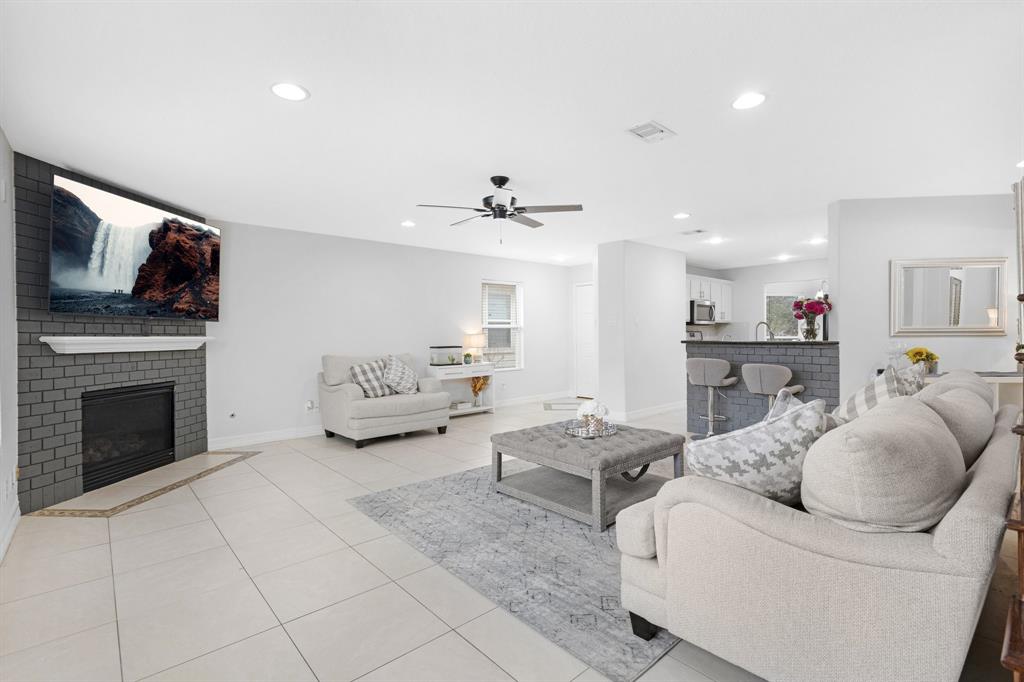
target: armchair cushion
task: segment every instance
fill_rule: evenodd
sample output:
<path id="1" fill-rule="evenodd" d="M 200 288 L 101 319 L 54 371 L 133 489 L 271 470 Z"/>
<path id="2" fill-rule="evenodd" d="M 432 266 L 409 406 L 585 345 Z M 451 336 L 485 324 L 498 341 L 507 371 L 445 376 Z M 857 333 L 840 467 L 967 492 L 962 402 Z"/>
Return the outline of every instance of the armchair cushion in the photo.
<path id="1" fill-rule="evenodd" d="M 385 362 L 385 367 L 383 377 L 385 384 L 399 394 L 413 394 L 417 392 L 418 385 L 416 372 L 401 360 L 393 355 L 387 355 Z"/>
<path id="2" fill-rule="evenodd" d="M 616 536 L 619 549 L 623 554 L 643 559 L 649 559 L 656 556 L 656 547 L 654 513 L 657 499 L 653 497 L 621 510 L 616 516 Z"/>
<path id="3" fill-rule="evenodd" d="M 349 406 L 349 416 L 354 419 L 358 419 L 410 415 L 448 408 L 449 402 L 448 393 L 436 393 L 396 394 L 373 399 L 356 401 Z"/>

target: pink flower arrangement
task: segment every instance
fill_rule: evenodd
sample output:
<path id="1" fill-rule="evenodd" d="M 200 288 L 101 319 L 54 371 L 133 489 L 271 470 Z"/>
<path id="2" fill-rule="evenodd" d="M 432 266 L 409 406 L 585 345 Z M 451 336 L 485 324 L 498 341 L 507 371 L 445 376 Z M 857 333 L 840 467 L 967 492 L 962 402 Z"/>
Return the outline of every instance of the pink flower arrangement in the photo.
<path id="1" fill-rule="evenodd" d="M 799 298 L 794 301 L 792 305 L 793 314 L 795 319 L 800 320 L 808 319 L 811 323 L 817 316 L 827 314 L 833 307 L 830 301 L 814 298 L 816 299 Z"/>

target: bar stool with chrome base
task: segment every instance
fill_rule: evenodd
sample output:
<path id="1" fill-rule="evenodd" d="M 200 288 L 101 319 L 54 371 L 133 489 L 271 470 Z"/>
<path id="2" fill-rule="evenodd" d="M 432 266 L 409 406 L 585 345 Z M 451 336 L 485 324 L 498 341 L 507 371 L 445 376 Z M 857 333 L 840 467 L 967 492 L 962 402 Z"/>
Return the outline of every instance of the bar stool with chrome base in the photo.
<path id="1" fill-rule="evenodd" d="M 774 403 L 776 396 L 781 389 L 785 388 L 794 395 L 803 392 L 804 386 L 798 385 L 786 386 L 794 374 L 790 368 L 780 365 L 752 363 L 742 365 L 741 372 L 748 391 L 755 394 L 766 395 L 768 399 L 768 410 L 770 411 Z"/>
<path id="2" fill-rule="evenodd" d="M 690 383 L 696 386 L 706 386 L 708 391 L 708 415 L 698 417 L 708 422 L 707 436 L 714 436 L 714 423 L 727 420 L 725 416 L 715 414 L 715 392 L 717 388 L 735 385 L 738 381 L 738 377 L 727 377 L 731 367 L 729 362 L 723 359 L 707 358 L 691 358 L 686 361 L 687 374 Z"/>

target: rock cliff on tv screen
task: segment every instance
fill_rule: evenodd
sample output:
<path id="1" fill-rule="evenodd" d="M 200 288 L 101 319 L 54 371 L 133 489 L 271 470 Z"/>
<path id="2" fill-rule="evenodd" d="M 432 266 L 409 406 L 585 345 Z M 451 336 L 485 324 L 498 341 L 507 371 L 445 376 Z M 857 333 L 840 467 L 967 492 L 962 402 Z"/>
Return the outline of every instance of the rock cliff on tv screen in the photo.
<path id="1" fill-rule="evenodd" d="M 50 312 L 148 317 L 175 317 L 210 320 L 218 319 L 220 232 L 217 228 L 190 220 L 145 204 L 54 175 L 51 222 Z"/>

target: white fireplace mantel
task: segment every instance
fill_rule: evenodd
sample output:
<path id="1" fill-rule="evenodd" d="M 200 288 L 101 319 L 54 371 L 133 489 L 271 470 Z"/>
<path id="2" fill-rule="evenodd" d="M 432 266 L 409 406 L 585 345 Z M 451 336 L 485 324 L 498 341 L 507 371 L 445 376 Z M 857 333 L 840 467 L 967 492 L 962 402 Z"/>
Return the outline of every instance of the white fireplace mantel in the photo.
<path id="1" fill-rule="evenodd" d="M 47 344 L 58 354 L 102 353 L 189 350 L 195 350 L 214 337 L 202 336 L 40 336 L 38 340 Z"/>

